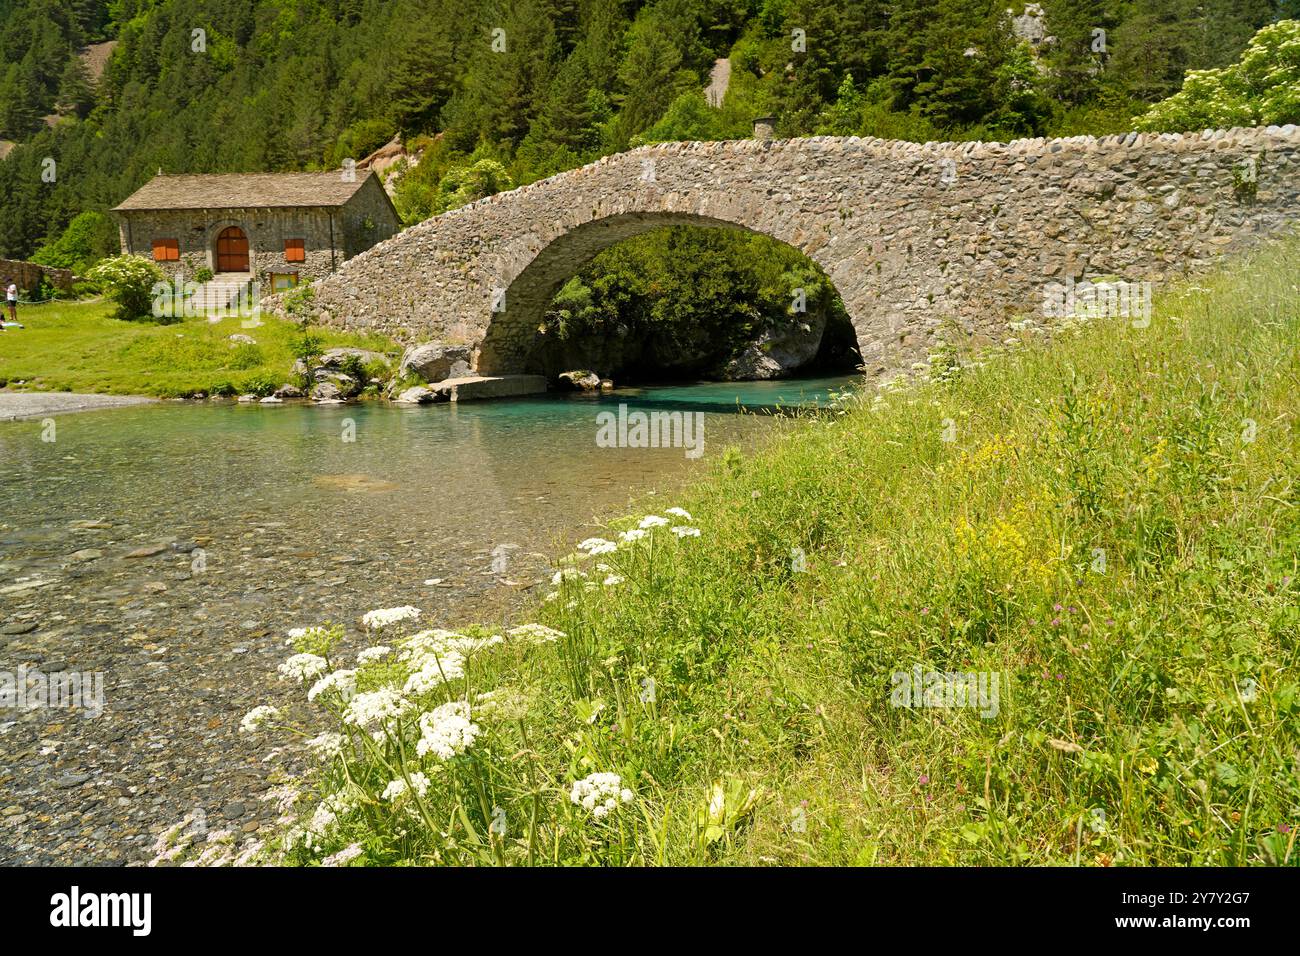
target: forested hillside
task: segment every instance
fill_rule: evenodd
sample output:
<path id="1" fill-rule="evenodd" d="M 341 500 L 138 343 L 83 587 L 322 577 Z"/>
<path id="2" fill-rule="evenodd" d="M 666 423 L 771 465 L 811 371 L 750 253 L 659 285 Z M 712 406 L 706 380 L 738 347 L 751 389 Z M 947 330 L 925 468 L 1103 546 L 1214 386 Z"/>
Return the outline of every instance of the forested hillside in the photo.
<path id="1" fill-rule="evenodd" d="M 116 232 L 105 212 L 157 172 L 289 170 L 332 167 L 362 157 L 397 135 L 416 163 L 399 162 L 395 202 L 407 223 L 646 141 L 748 137 L 754 115 L 775 114 L 778 135 L 859 134 L 921 140 L 1105 133 L 1137 126 L 1152 104 L 1179 93 L 1186 72 L 1234 66 L 1260 27 L 1300 12 L 1300 0 L 855 0 L 165 0 L 0 0 L 0 156 L 0 255 L 82 269 L 116 249 Z M 662 313 L 660 289 L 688 296 L 690 284 L 673 263 L 687 259 L 766 258 L 740 286 L 766 290 L 721 310 L 759 315 L 780 308 L 770 277 L 800 266 L 789 250 L 757 252 L 741 238 L 688 232 L 638 241 L 640 252 L 603 258 L 568 288 L 563 322 L 574 328 Z M 1215 110 L 1173 99 L 1162 122 L 1251 121 L 1252 77 L 1231 77 L 1238 94 L 1213 96 Z M 718 59 L 727 58 L 731 76 L 723 102 L 711 106 L 703 93 Z M 1264 59 L 1299 59 L 1299 42 L 1287 32 Z M 1300 104 L 1285 91 L 1270 109 L 1284 121 Z"/>

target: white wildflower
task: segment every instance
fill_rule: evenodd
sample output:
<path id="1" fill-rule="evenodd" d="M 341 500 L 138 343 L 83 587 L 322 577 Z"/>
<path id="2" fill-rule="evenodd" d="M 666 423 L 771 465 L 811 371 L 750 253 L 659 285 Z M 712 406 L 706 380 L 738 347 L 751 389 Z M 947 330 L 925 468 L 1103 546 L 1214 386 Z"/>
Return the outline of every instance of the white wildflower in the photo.
<path id="1" fill-rule="evenodd" d="M 412 606 L 401 606 L 392 608 L 371 610 L 362 616 L 362 624 L 369 629 L 380 629 L 407 620 L 417 619 L 421 613 L 420 609 Z"/>
<path id="2" fill-rule="evenodd" d="M 417 755 L 422 756 L 431 753 L 443 760 L 448 760 L 465 752 L 481 732 L 481 728 L 470 720 L 470 709 L 467 701 L 454 701 L 439 706 L 432 711 L 421 716 L 419 720 L 421 736 L 417 744 Z"/>
<path id="3" fill-rule="evenodd" d="M 598 537 L 592 537 L 581 542 L 578 546 L 579 549 L 586 552 L 591 555 L 610 553 L 617 549 L 617 543 Z"/>
<path id="4" fill-rule="evenodd" d="M 382 799 L 389 802 L 395 801 L 407 794 L 412 787 L 417 795 L 422 798 L 427 794 L 430 784 L 429 778 L 423 773 L 418 771 L 409 774 L 410 782 L 409 787 L 406 778 L 398 778 L 391 781 L 386 787 L 382 794 Z"/>
<path id="5" fill-rule="evenodd" d="M 534 643 L 542 643 L 553 642 L 566 636 L 563 632 L 535 623 L 528 623 L 511 628 L 507 633 L 512 637 L 521 638 Z"/>
<path id="6" fill-rule="evenodd" d="M 282 815 L 288 813 L 294 806 L 301 796 L 301 791 L 291 786 L 283 785 L 270 789 L 259 798 L 263 802 L 275 801 L 277 812 Z"/>
<path id="7" fill-rule="evenodd" d="M 359 652 L 357 659 L 359 664 L 363 665 L 369 663 L 381 660 L 390 654 L 392 650 L 389 646 L 379 645 L 366 648 Z"/>
<path id="8" fill-rule="evenodd" d="M 640 540 L 646 537 L 647 533 L 645 530 L 637 529 L 631 529 L 620 533 L 620 540 L 625 543 L 632 543 Z"/>
<path id="9" fill-rule="evenodd" d="M 314 701 L 318 696 L 333 691 L 338 693 L 345 702 L 351 699 L 355 693 L 356 687 L 355 678 L 356 670 L 342 669 L 333 672 L 320 679 L 309 690 L 307 696 L 309 701 Z"/>
<path id="10" fill-rule="evenodd" d="M 646 515 L 639 523 L 638 527 L 641 529 L 647 529 L 669 525 L 670 523 L 668 519 L 657 515 Z"/>
<path id="11" fill-rule="evenodd" d="M 406 661 L 413 661 L 429 654 L 442 654 L 454 649 L 454 643 L 463 638 L 459 633 L 439 628 L 425 629 L 401 641 L 402 649 L 399 653 L 399 659 Z"/>
<path id="12" fill-rule="evenodd" d="M 464 656 L 456 651 L 447 651 L 441 654 L 430 652 L 412 658 L 414 669 L 405 684 L 403 692 L 409 695 L 419 695 L 427 693 L 447 682 L 464 676 Z"/>
<path id="13" fill-rule="evenodd" d="M 699 537 L 701 533 L 698 528 L 687 526 L 675 526 L 670 529 L 673 534 L 680 538 L 693 537 Z"/>
<path id="14" fill-rule="evenodd" d="M 261 705 L 249 711 L 242 719 L 240 729 L 241 733 L 256 733 L 261 729 L 262 725 L 279 714 L 278 708 L 268 705 Z"/>
<path id="15" fill-rule="evenodd" d="M 232 865 L 236 867 L 242 867 L 251 865 L 254 859 L 263 849 L 263 842 L 255 839 L 251 839 L 240 852 L 233 861 Z"/>
<path id="16" fill-rule="evenodd" d="M 345 723 L 365 728 L 375 724 L 382 724 L 399 718 L 410 708 L 411 704 L 395 691 L 389 688 L 382 688 L 376 691 L 358 694 L 351 700 L 343 718 Z"/>
<path id="17" fill-rule="evenodd" d="M 572 568 L 563 568 L 555 573 L 552 578 L 552 584 L 559 585 L 566 580 L 574 580 L 588 577 L 585 573 L 579 570 Z"/>
<path id="18" fill-rule="evenodd" d="M 622 576 L 614 574 L 609 574 L 603 581 L 604 586 L 615 586 L 625 582 L 625 578 Z"/>
<path id="19" fill-rule="evenodd" d="M 691 514 L 684 509 L 677 507 L 672 507 L 665 510 L 665 514 L 671 515 L 687 521 L 693 520 Z"/>
<path id="20" fill-rule="evenodd" d="M 333 757 L 341 752 L 345 739 L 342 734 L 327 732 L 308 740 L 306 745 L 313 753 L 322 758 Z"/>
<path id="21" fill-rule="evenodd" d="M 308 653 L 300 653 L 292 656 L 279 666 L 278 670 L 282 680 L 291 679 L 303 682 L 314 679 L 328 669 L 328 662 L 321 656 Z"/>
<path id="22" fill-rule="evenodd" d="M 359 844 L 354 843 L 330 856 L 324 858 L 321 862 L 321 867 L 337 867 L 344 866 L 364 853 Z"/>
<path id="23" fill-rule="evenodd" d="M 570 797 L 572 803 L 581 806 L 597 819 L 602 819 L 615 810 L 621 803 L 625 804 L 633 802 L 635 796 L 631 790 L 623 787 L 621 778 L 617 773 L 592 773 L 582 780 L 576 781 L 572 786 Z"/>

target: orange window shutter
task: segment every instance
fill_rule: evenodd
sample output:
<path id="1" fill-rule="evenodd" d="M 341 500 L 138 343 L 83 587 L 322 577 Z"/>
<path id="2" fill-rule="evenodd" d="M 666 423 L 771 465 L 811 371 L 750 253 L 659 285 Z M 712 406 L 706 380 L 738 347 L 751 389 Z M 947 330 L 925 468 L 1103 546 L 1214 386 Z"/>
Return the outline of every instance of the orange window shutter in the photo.
<path id="1" fill-rule="evenodd" d="M 177 239 L 165 239 L 156 239 L 152 240 L 153 260 L 158 261 L 179 261 L 179 244 Z"/>
<path id="2" fill-rule="evenodd" d="M 304 239 L 286 239 L 285 244 L 285 260 L 291 262 L 305 262 L 305 243 Z"/>

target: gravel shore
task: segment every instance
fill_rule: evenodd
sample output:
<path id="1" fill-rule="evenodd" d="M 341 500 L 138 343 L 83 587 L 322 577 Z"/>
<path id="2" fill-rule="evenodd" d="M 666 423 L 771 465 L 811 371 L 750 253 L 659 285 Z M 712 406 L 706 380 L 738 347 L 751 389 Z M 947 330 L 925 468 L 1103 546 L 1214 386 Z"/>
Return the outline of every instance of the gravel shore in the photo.
<path id="1" fill-rule="evenodd" d="M 49 415 L 114 407 L 132 406 L 152 402 L 156 399 L 138 396 L 123 396 L 53 392 L 18 392 L 0 391 L 0 421 L 12 421 L 21 419 L 38 418 Z"/>

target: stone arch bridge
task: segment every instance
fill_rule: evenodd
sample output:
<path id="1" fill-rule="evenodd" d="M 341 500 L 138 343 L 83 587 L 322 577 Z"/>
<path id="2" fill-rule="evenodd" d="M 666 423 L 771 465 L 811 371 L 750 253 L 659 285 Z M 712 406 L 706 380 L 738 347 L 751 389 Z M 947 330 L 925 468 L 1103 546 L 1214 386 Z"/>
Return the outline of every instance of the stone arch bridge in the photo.
<path id="1" fill-rule="evenodd" d="M 420 223 L 350 260 L 335 274 L 317 282 L 310 308 L 321 323 L 358 331 L 380 331 L 407 345 L 433 340 L 474 346 L 479 374 L 520 372 L 547 305 L 558 287 L 605 247 L 660 225 L 688 224 L 757 231 L 792 245 L 818 263 L 838 289 L 855 328 L 866 371 L 878 375 L 912 362 L 953 330 L 1000 340 L 1014 314 L 1042 314 L 1046 289 L 1100 275 L 1156 283 L 1207 266 L 1220 255 L 1287 227 L 1300 216 L 1300 128 L 1289 126 L 1183 134 L 1135 134 L 997 143 L 915 144 L 853 137 L 665 144 L 643 147 L 483 200 Z"/>

